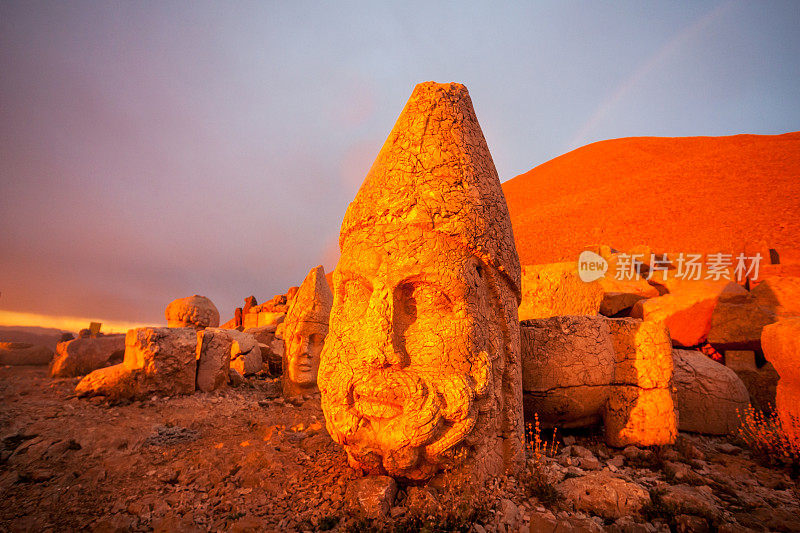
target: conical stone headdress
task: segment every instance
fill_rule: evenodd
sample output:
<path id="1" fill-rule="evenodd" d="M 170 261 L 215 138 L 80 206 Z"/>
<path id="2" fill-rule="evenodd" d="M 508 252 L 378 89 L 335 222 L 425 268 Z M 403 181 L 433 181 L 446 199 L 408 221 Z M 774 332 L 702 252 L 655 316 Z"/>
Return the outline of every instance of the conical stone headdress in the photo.
<path id="1" fill-rule="evenodd" d="M 293 299 L 285 320 L 286 328 L 294 329 L 299 323 L 312 323 L 322 328 L 321 332 L 327 333 L 330 313 L 333 301 L 333 296 L 325 277 L 325 272 L 321 265 L 311 269 L 299 288 Z"/>
<path id="2" fill-rule="evenodd" d="M 361 229 L 390 224 L 417 225 L 438 231 L 462 243 L 485 263 L 494 267 L 507 279 L 520 301 L 520 267 L 509 214 L 496 170 L 466 87 L 457 83 L 441 84 L 426 82 L 417 85 L 344 217 L 340 235 L 341 249 L 349 237 Z"/>

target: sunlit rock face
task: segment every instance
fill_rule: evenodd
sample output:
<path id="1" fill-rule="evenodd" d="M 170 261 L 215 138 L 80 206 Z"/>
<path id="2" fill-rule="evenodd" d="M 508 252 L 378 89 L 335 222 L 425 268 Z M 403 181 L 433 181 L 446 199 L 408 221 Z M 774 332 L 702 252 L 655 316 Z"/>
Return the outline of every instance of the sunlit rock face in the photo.
<path id="1" fill-rule="evenodd" d="M 333 296 L 326 280 L 323 266 L 317 266 L 310 271 L 294 296 L 282 328 L 285 346 L 284 353 L 283 392 L 285 396 L 294 396 L 317 391 L 317 379 L 321 355 L 328 330 L 328 322 L 333 300 Z"/>
<path id="2" fill-rule="evenodd" d="M 780 377 L 777 385 L 776 410 L 782 423 L 784 430 L 791 439 L 800 440 L 800 316 L 796 317 L 786 317 L 775 323 L 764 327 L 761 340 L 765 356 L 773 365 Z"/>
<path id="3" fill-rule="evenodd" d="M 536 414 L 545 425 L 563 428 L 583 427 L 601 423 L 605 426 L 606 444 L 619 447 L 631 445 L 660 445 L 673 443 L 677 434 L 676 418 L 670 390 L 673 367 L 671 341 L 664 325 L 627 318 L 613 319 L 600 316 L 560 316 L 521 322 L 523 370 L 523 383 L 526 416 L 531 420 Z"/>
<path id="4" fill-rule="evenodd" d="M 220 318 L 219 312 L 211 300 L 204 296 L 194 295 L 193 296 L 177 299 L 171 302 L 165 310 L 165 317 L 168 322 L 168 327 L 175 328 L 192 327 L 196 329 L 202 329 L 208 327 L 218 327 Z"/>
<path id="5" fill-rule="evenodd" d="M 125 337 L 125 351 L 122 363 L 95 370 L 83 378 L 77 385 L 75 391 L 78 396 L 93 396 L 100 395 L 117 400 L 146 398 L 153 394 L 174 395 L 192 393 L 195 389 L 197 365 L 196 353 L 198 332 L 192 328 L 159 328 L 143 327 L 129 330 Z"/>
<path id="6" fill-rule="evenodd" d="M 465 86 L 427 82 L 416 87 L 345 216 L 340 235 L 341 257 L 333 278 L 334 302 L 319 374 L 319 384 L 329 434 L 346 449 L 350 463 L 366 472 L 423 480 L 443 469 L 479 480 L 517 467 L 523 457 L 523 435 L 520 350 L 517 310 L 520 300 L 520 268 L 508 212 L 497 174 Z"/>

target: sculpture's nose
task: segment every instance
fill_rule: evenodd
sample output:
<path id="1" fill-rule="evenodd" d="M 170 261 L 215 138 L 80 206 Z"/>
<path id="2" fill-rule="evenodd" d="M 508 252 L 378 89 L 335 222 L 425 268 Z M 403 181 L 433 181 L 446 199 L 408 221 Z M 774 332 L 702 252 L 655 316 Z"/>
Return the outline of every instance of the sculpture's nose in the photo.
<path id="1" fill-rule="evenodd" d="M 393 343 L 394 334 L 392 321 L 393 313 L 393 307 L 392 292 L 388 290 L 375 290 L 372 295 L 364 319 L 364 327 L 362 331 L 363 336 L 361 345 L 363 361 L 371 368 L 379 369 L 401 364 L 402 356 Z"/>
<path id="2" fill-rule="evenodd" d="M 303 337 L 301 341 L 301 343 L 299 353 L 300 355 L 305 357 L 309 355 L 309 337 Z"/>

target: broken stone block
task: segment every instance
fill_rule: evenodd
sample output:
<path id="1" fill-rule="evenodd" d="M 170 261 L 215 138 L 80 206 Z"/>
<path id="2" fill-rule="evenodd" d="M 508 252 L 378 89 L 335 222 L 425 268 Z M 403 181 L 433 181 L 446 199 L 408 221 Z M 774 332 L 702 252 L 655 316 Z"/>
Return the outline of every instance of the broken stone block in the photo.
<path id="1" fill-rule="evenodd" d="M 29 365 L 35 365 L 40 366 L 49 364 L 53 358 L 53 351 L 44 346 L 18 342 L 0 342 L 0 365 L 10 365 L 14 366 Z"/>
<path id="2" fill-rule="evenodd" d="M 777 385 L 779 380 L 779 376 L 771 363 L 767 362 L 760 368 L 754 368 L 749 370 L 743 369 L 734 370 L 739 378 L 742 380 L 750 395 L 750 403 L 753 408 L 766 412 L 770 412 L 774 410 L 776 405 Z"/>
<path id="3" fill-rule="evenodd" d="M 725 358 L 725 366 L 735 371 L 746 370 L 756 370 L 755 352 L 750 350 L 726 350 L 724 354 Z"/>
<path id="4" fill-rule="evenodd" d="M 800 317 L 782 318 L 775 323 L 765 327 L 762 334 L 762 343 L 765 357 L 774 367 L 780 377 L 777 384 L 776 399 L 776 408 L 784 429 L 791 438 L 800 440 Z"/>
<path id="5" fill-rule="evenodd" d="M 671 292 L 658 297 L 640 300 L 632 307 L 631 316 L 645 321 L 666 324 L 674 346 L 686 347 L 696 346 L 706 341 L 711 327 L 714 309 L 721 294 L 747 294 L 742 287 L 732 282 L 705 282 L 699 281 L 676 283 L 671 287 Z"/>
<path id="6" fill-rule="evenodd" d="M 231 339 L 227 332 L 231 330 L 212 328 L 207 328 L 198 332 L 197 337 L 197 350 L 196 354 L 197 362 L 196 384 L 197 390 L 207 392 L 219 389 L 228 385 L 231 353 Z"/>
<path id="7" fill-rule="evenodd" d="M 165 317 L 168 322 L 168 327 L 177 328 L 192 327 L 196 329 L 202 329 L 206 327 L 218 327 L 220 318 L 218 310 L 210 300 L 204 296 L 194 295 L 193 296 L 177 299 L 170 303 L 165 310 Z"/>
<path id="8" fill-rule="evenodd" d="M 679 413 L 678 426 L 680 430 L 708 434 L 725 435 L 739 427 L 739 417 L 736 411 L 743 412 L 749 404 L 750 396 L 744 384 L 734 371 L 710 359 L 702 353 L 697 351 L 674 349 L 673 356 L 675 366 L 673 382 L 676 389 L 675 402 Z"/>
<path id="9" fill-rule="evenodd" d="M 630 309 L 640 300 L 661 296 L 658 290 L 642 278 L 636 275 L 635 279 L 629 280 L 618 280 L 612 274 L 605 277 L 592 283 L 597 283 L 600 287 L 603 293 L 603 297 L 599 309 L 600 314 L 607 316 L 615 315 L 627 309 Z"/>
<path id="10" fill-rule="evenodd" d="M 255 327 L 259 328 L 264 327 L 276 326 L 285 320 L 286 312 L 261 311 L 257 314 L 256 325 Z"/>
<path id="11" fill-rule="evenodd" d="M 156 328 L 146 327 L 129 330 L 125 338 L 125 353 L 122 363 L 93 371 L 79 382 L 75 392 L 80 396 L 102 395 L 115 399 L 133 399 L 146 398 L 153 394 L 171 395 L 192 393 L 195 389 L 197 332 L 194 328 Z"/>
<path id="12" fill-rule="evenodd" d="M 601 317 L 577 316 L 563 316 L 521 322 L 521 349 L 523 356 L 522 386 L 524 393 L 525 419 L 532 420 L 537 412 L 541 422 L 548 427 L 556 426 L 563 428 L 584 427 L 600 423 L 614 377 L 615 355 L 607 320 Z"/>
<path id="13" fill-rule="evenodd" d="M 522 266 L 522 301 L 518 311 L 520 320 L 543 318 L 570 315 L 598 315 L 604 295 L 598 283 L 586 283 L 579 278 L 576 262 L 561 263 L 526 266 Z"/>
<path id="14" fill-rule="evenodd" d="M 244 376 L 248 376 L 259 372 L 263 366 L 261 351 L 255 338 L 248 334 L 238 331 L 231 335 L 232 340 L 230 349 L 231 359 L 230 366 Z"/>
<path id="15" fill-rule="evenodd" d="M 796 316 L 800 316 L 800 277 L 788 276 L 772 276 L 764 278 L 751 292 L 758 305 L 769 309 L 774 312 L 776 318 L 780 318 Z"/>
<path id="16" fill-rule="evenodd" d="M 125 334 L 116 334 L 97 337 L 80 338 L 57 344 L 56 353 L 51 365 L 50 372 L 51 377 L 72 377 L 84 375 L 96 369 L 120 363 L 123 358 L 125 347 Z"/>
<path id="17" fill-rule="evenodd" d="M 348 485 L 345 497 L 351 509 L 362 512 L 367 516 L 373 518 L 381 518 L 387 516 L 397 493 L 397 485 L 394 479 L 388 476 L 367 476 L 353 481 Z"/>
<path id="18" fill-rule="evenodd" d="M 672 351 L 669 335 L 663 325 L 625 318 L 608 321 L 615 357 L 613 384 L 605 414 L 606 441 L 610 446 L 623 447 L 630 445 L 661 445 L 674 443 L 677 433 L 677 423 L 670 387 L 673 370 Z"/>
<path id="19" fill-rule="evenodd" d="M 521 323 L 521 340 L 523 363 L 523 394 L 526 418 L 531 420 L 536 412 L 544 425 L 565 428 L 587 426 L 603 422 L 606 429 L 606 441 L 609 445 L 622 447 L 630 444 L 651 445 L 672 443 L 676 435 L 676 423 L 669 386 L 672 371 L 671 348 L 664 326 L 628 318 L 612 319 L 600 316 L 570 316 L 525 321 Z"/>
<path id="20" fill-rule="evenodd" d="M 760 340 L 763 327 L 768 324 L 775 322 L 776 318 L 774 311 L 768 307 L 760 305 L 756 297 L 748 293 L 724 293 L 720 295 L 712 315 L 712 319 L 707 339 L 717 350 L 741 349 L 760 350 Z"/>

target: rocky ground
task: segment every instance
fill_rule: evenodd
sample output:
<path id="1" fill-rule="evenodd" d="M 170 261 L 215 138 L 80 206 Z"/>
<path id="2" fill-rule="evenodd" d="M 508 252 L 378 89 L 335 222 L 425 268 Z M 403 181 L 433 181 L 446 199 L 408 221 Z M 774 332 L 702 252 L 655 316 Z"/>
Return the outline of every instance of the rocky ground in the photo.
<path id="1" fill-rule="evenodd" d="M 1 367 L 0 382 L 0 531 L 291 531 L 320 530 L 361 531 L 379 530 L 546 531 L 614 531 L 630 533 L 661 531 L 800 531 L 800 487 L 788 469 L 761 466 L 748 452 L 725 439 L 683 435 L 675 446 L 653 449 L 608 449 L 598 434 L 568 434 L 553 457 L 529 458 L 525 474 L 499 479 L 482 494 L 469 496 L 463 487 L 401 485 L 395 496 L 378 488 L 385 480 L 375 479 L 373 496 L 388 509 L 382 518 L 370 518 L 360 509 L 354 488 L 360 475 L 347 466 L 344 453 L 327 435 L 317 396 L 289 404 L 279 397 L 279 382 L 254 379 L 235 389 L 173 398 L 154 397 L 147 401 L 115 406 L 72 397 L 77 379 L 50 380 L 44 367 Z"/>

